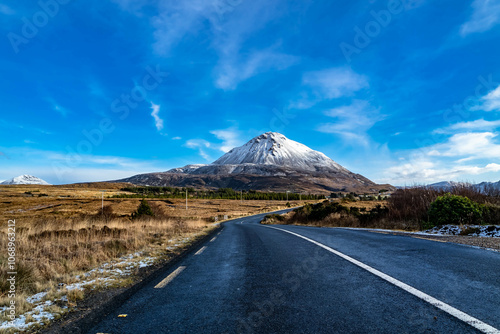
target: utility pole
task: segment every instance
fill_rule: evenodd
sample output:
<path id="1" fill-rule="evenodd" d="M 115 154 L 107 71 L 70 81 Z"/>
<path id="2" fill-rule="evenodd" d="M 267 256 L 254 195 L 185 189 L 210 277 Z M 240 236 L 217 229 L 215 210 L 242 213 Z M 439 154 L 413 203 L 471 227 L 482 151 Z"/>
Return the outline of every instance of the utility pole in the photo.
<path id="1" fill-rule="evenodd" d="M 186 187 L 186 210 L 188 210 L 188 191 Z"/>
<path id="2" fill-rule="evenodd" d="M 287 201 L 288 203 L 288 195 L 289 191 L 286 191 Z"/>
<path id="3" fill-rule="evenodd" d="M 242 189 L 241 192 L 241 203 L 243 203 L 242 194 Z"/>
<path id="4" fill-rule="evenodd" d="M 101 210 L 102 214 L 104 214 L 103 207 L 104 207 L 103 203 L 104 191 L 102 191 L 102 204 L 101 202 L 102 206 L 101 204 Z"/>

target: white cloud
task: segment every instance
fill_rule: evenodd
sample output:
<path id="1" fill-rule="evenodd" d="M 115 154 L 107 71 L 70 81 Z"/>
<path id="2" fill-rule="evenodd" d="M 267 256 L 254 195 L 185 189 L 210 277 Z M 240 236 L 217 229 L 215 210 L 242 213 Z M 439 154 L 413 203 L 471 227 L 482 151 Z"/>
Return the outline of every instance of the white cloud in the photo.
<path id="1" fill-rule="evenodd" d="M 218 139 L 223 140 L 223 143 L 217 148 L 221 151 L 225 153 L 238 146 L 242 145 L 242 143 L 240 139 L 239 140 L 240 135 L 239 131 L 234 128 L 229 128 L 227 129 L 210 131 L 211 134 L 215 135 Z"/>
<path id="2" fill-rule="evenodd" d="M 490 132 L 475 132 L 471 133 L 458 133 L 451 136 L 444 142 L 406 152 L 399 162 L 387 169 L 385 173 L 386 177 L 381 181 L 399 184 L 428 183 L 446 180 L 452 180 L 471 181 L 472 176 L 490 173 L 498 173 L 500 170 L 500 164 L 497 163 L 500 156 L 500 145 L 493 141 L 499 134 Z"/>
<path id="3" fill-rule="evenodd" d="M 211 143 L 205 140 L 201 139 L 191 139 L 187 141 L 186 140 L 185 146 L 189 148 L 196 149 L 197 149 L 199 153 L 204 159 L 208 161 L 211 160 L 210 156 L 206 153 L 206 149 L 207 149 L 211 147 Z"/>
<path id="4" fill-rule="evenodd" d="M 482 104 L 472 109 L 474 110 L 495 111 L 500 111 L 500 84 L 497 88 L 491 91 L 480 99 L 481 103 Z"/>
<path id="5" fill-rule="evenodd" d="M 500 158 L 500 145 L 494 142 L 493 139 L 497 137 L 498 134 L 490 132 L 481 132 L 479 133 L 459 133 L 450 137 L 447 142 L 434 145 L 428 148 L 429 150 L 429 155 L 433 156 L 454 157 L 464 157 L 469 160 L 473 159 L 496 158 Z"/>
<path id="6" fill-rule="evenodd" d="M 492 163 L 484 165 L 464 165 L 460 164 L 454 165 L 437 160 L 432 161 L 424 157 L 418 158 L 410 158 L 397 165 L 389 167 L 385 172 L 385 177 L 378 182 L 386 182 L 399 185 L 427 184 L 441 181 L 460 180 L 474 182 L 470 178 L 473 176 L 488 173 L 500 172 L 500 164 Z"/>
<path id="7" fill-rule="evenodd" d="M 211 43 L 207 48 L 208 53 L 213 51 L 219 58 L 214 69 L 214 80 L 217 87 L 226 90 L 234 90 L 242 82 L 264 72 L 275 70 L 284 70 L 297 62 L 298 58 L 277 51 L 277 45 L 257 50 L 244 50 L 245 40 L 264 27 L 269 22 L 282 12 L 278 2 L 272 2 L 257 0 L 251 2 L 218 0 L 191 0 L 160 3 L 159 14 L 151 19 L 154 30 L 154 41 L 153 48 L 158 55 L 165 56 L 170 55 L 172 50 L 179 45 L 186 36 L 194 35 L 203 30 L 210 34 Z M 206 29 L 207 24 L 210 28 Z"/>
<path id="8" fill-rule="evenodd" d="M 434 133 L 442 133 L 440 134 L 449 133 L 453 133 L 457 131 L 463 130 L 478 131 L 490 131 L 500 127 L 500 120 L 493 121 L 489 121 L 482 119 L 473 121 L 456 123 L 444 128 L 434 130 Z"/>
<path id="9" fill-rule="evenodd" d="M 221 151 L 225 153 L 235 147 L 239 146 L 243 143 L 239 138 L 241 133 L 234 127 L 229 127 L 231 128 L 210 131 L 210 133 L 216 137 L 217 139 L 222 140 L 222 143 L 216 143 L 208 141 L 204 139 L 191 139 L 185 142 L 185 146 L 189 148 L 196 149 L 203 158 L 208 161 L 211 160 L 211 155 L 220 155 Z M 210 151 L 211 154 L 207 153 Z"/>
<path id="10" fill-rule="evenodd" d="M 153 46 L 155 52 L 161 55 L 168 55 L 172 49 L 180 42 L 185 35 L 197 31 L 196 27 L 201 24 L 202 20 L 207 13 L 211 12 L 212 5 L 211 1 L 199 0 L 187 1 L 173 2 L 169 1 L 161 5 L 160 14 L 152 19 L 152 26 L 155 28 L 154 37 L 156 41 Z"/>
<path id="11" fill-rule="evenodd" d="M 238 54 L 225 57 L 221 60 L 220 64 L 216 69 L 216 86 L 225 90 L 235 90 L 238 84 L 258 74 L 272 70 L 276 71 L 283 70 L 298 62 L 298 58 L 293 56 L 272 51 L 269 49 L 267 50 L 255 51 L 243 59 L 244 57 Z"/>
<path id="12" fill-rule="evenodd" d="M 369 86 L 367 78 L 364 76 L 356 73 L 349 68 L 345 67 L 336 67 L 338 68 L 333 68 L 305 73 L 303 77 L 303 84 L 311 87 L 317 95 L 325 99 L 333 99 L 347 96 L 351 96 L 358 91 Z"/>
<path id="13" fill-rule="evenodd" d="M 490 29 L 499 23 L 500 23 L 500 0 L 475 0 L 472 4 L 472 14 L 469 20 L 462 25 L 460 29 L 460 33 L 463 37 L 473 33 L 477 33 L 484 32 Z"/>
<path id="14" fill-rule="evenodd" d="M 335 118 L 335 122 L 320 124 L 317 129 L 320 132 L 337 134 L 343 137 L 345 142 L 355 146 L 359 145 L 364 146 L 368 146 L 369 142 L 369 138 L 367 132 L 375 123 L 383 118 L 379 113 L 378 109 L 372 107 L 367 101 L 359 100 L 354 100 L 352 104 L 350 105 L 338 107 L 324 112 L 327 116 Z"/>
<path id="15" fill-rule="evenodd" d="M 151 103 L 151 107 L 152 111 L 151 115 L 154 119 L 155 121 L 155 125 L 158 131 L 161 131 L 163 128 L 163 120 L 159 117 L 160 105 L 157 105 L 152 102 Z"/>
<path id="16" fill-rule="evenodd" d="M 177 137 L 173 137 L 172 140 L 181 140 L 182 138 L 183 137 L 175 136 Z"/>

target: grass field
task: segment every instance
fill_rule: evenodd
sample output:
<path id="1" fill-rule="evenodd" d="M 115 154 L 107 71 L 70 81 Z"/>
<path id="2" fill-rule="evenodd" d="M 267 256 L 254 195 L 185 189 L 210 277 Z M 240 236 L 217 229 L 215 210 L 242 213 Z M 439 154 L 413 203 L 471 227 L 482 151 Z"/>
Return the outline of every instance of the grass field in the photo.
<path id="1" fill-rule="evenodd" d="M 142 199 L 110 198 L 114 195 L 122 193 L 123 184 L 99 183 L 62 186 L 0 186 L 0 218 L 2 222 L 0 249 L 7 249 L 7 222 L 15 219 L 16 239 L 17 295 L 16 299 L 17 315 L 33 309 L 34 304 L 26 301 L 27 296 L 44 292 L 44 301 L 64 296 L 65 305 L 59 305 L 56 313 L 64 313 L 63 308 L 74 306 L 85 294 L 85 289 L 65 290 L 64 286 L 78 282 L 82 276 L 103 264 L 114 263 L 128 254 L 134 254 L 134 260 L 139 263 L 145 259 L 165 259 L 175 255 L 178 247 L 186 247 L 190 241 L 214 228 L 215 216 L 220 220 L 286 208 L 286 202 L 272 201 L 202 200 L 188 199 L 188 209 L 184 199 L 148 199 L 156 215 L 151 218 L 132 220 L 131 215 L 137 208 Z M 0 307 L 8 305 L 7 255 L 0 252 Z M 132 284 L 133 275 L 121 280 L 115 280 L 112 286 Z M 111 209 L 112 214 L 103 215 L 100 208 L 103 204 Z M 0 320 L 7 321 L 5 314 Z M 299 202 L 290 202 L 294 207 Z"/>

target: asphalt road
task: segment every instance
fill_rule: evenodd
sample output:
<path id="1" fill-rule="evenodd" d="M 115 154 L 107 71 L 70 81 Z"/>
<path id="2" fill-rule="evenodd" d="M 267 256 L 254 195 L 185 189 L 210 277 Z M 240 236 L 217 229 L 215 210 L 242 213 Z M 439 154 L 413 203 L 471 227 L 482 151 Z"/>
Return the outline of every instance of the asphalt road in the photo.
<path id="1" fill-rule="evenodd" d="M 258 224 L 264 215 L 259 215 L 227 222 L 219 235 L 204 244 L 194 253 L 133 296 L 119 308 L 113 311 L 88 333 L 479 333 L 484 332 L 499 333 L 500 325 L 500 253 L 453 244 L 359 230 L 273 225 L 269 227 Z"/>

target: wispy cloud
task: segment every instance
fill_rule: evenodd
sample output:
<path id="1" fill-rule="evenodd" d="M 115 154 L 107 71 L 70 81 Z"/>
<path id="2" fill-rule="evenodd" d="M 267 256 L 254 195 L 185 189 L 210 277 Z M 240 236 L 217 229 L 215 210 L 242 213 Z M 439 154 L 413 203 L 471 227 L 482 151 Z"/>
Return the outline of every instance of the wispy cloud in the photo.
<path id="1" fill-rule="evenodd" d="M 253 52 L 246 57 L 239 55 L 232 55 L 223 59 L 220 64 L 216 69 L 216 86 L 225 90 L 232 90 L 236 89 L 239 83 L 248 79 L 258 74 L 272 70 L 276 71 L 283 70 L 293 65 L 298 62 L 298 58 L 290 55 L 284 54 L 267 49 Z"/>
<path id="2" fill-rule="evenodd" d="M 385 172 L 386 177 L 379 182 L 388 182 L 393 184 L 406 185 L 410 185 L 423 182 L 428 183 L 452 180 L 468 181 L 473 182 L 474 180 L 468 179 L 473 175 L 478 175 L 500 171 L 500 164 L 492 163 L 484 165 L 479 164 L 475 165 L 451 164 L 447 162 L 432 160 L 422 157 L 419 159 L 402 160 L 400 164 L 387 168 Z"/>
<path id="3" fill-rule="evenodd" d="M 231 128 L 209 131 L 213 135 L 223 143 L 210 141 L 203 139 L 191 139 L 185 142 L 185 146 L 189 148 L 196 149 L 202 158 L 208 161 L 213 160 L 211 156 L 219 156 L 221 151 L 225 153 L 235 147 L 239 146 L 243 144 L 240 138 L 240 131 L 235 127 L 229 127 Z"/>
<path id="4" fill-rule="evenodd" d="M 345 67 L 338 67 L 305 73 L 303 77 L 303 84 L 312 88 L 315 94 L 325 99 L 333 99 L 348 96 L 353 96 L 354 93 L 364 88 L 368 87 L 368 81 L 366 77 L 358 74 L 349 68 Z"/>
<path id="5" fill-rule="evenodd" d="M 490 158 L 496 158 L 500 157 L 500 145 L 493 140 L 499 135 L 497 133 L 487 132 L 480 132 L 478 133 L 458 133 L 451 136 L 447 142 L 434 145 L 428 148 L 429 155 L 432 156 L 457 157 L 462 157 L 468 160 Z"/>
<path id="6" fill-rule="evenodd" d="M 491 91 L 486 95 L 480 98 L 480 104 L 471 109 L 474 110 L 495 111 L 500 111 L 500 84 L 497 88 Z"/>
<path id="7" fill-rule="evenodd" d="M 474 175 L 496 172 L 500 171 L 500 164 L 491 161 L 497 161 L 500 154 L 500 144 L 494 141 L 498 137 L 498 133 L 486 132 L 469 132 L 465 133 L 457 133 L 451 136 L 444 142 L 406 152 L 399 162 L 387 169 L 385 173 L 387 178 L 382 181 L 398 184 L 410 184 L 413 182 L 433 182 L 447 180 L 463 180 Z"/>
<path id="8" fill-rule="evenodd" d="M 175 136 L 177 137 L 173 137 L 172 140 L 181 140 L 182 138 L 183 137 Z"/>
<path id="9" fill-rule="evenodd" d="M 157 105 L 152 102 L 151 103 L 151 107 L 152 111 L 151 115 L 154 119 L 157 130 L 160 131 L 163 129 L 164 124 L 163 120 L 159 117 L 160 107 L 160 105 Z"/>
<path id="10" fill-rule="evenodd" d="M 500 23 L 500 0 L 475 0 L 472 4 L 473 11 L 471 16 L 469 20 L 462 25 L 460 29 L 460 33 L 463 37 L 473 33 L 477 33 L 484 32 L 490 29 L 494 26 Z"/>
<path id="11" fill-rule="evenodd" d="M 489 121 L 482 119 L 473 121 L 456 123 L 451 125 L 447 127 L 434 130 L 434 133 L 446 134 L 449 133 L 455 133 L 458 131 L 468 130 L 471 131 L 490 131 L 500 127 L 500 120 L 493 121 Z"/>
<path id="12" fill-rule="evenodd" d="M 214 83 L 216 87 L 225 90 L 234 90 L 242 82 L 259 74 L 273 70 L 276 71 L 283 70 L 298 62 L 298 57 L 278 51 L 276 46 L 265 48 L 255 48 L 248 50 L 244 49 L 245 40 L 272 20 L 280 11 L 275 9 L 279 4 L 258 0 L 251 3 L 230 1 L 212 0 L 193 0 L 191 1 L 170 2 L 164 5 L 160 5 L 159 14 L 151 20 L 155 31 L 153 48 L 158 55 L 167 56 L 181 43 L 186 36 L 194 35 L 208 25 L 212 28 L 208 32 L 211 39 L 210 51 L 214 51 L 218 58 L 214 70 Z"/>
<path id="13" fill-rule="evenodd" d="M 335 108 L 324 112 L 328 116 L 334 118 L 335 122 L 320 124 L 317 130 L 321 132 L 337 134 L 343 137 L 346 142 L 356 146 L 358 145 L 367 146 L 369 143 L 369 138 L 366 132 L 378 121 L 382 119 L 379 113 L 379 110 L 371 106 L 367 101 L 359 100 L 354 100 L 352 104 Z"/>
<path id="14" fill-rule="evenodd" d="M 235 147 L 239 146 L 243 144 L 240 138 L 240 134 L 238 130 L 234 128 L 229 128 L 227 129 L 210 131 L 210 133 L 214 135 L 219 139 L 223 141 L 223 143 L 219 145 L 218 149 L 225 153 L 229 151 Z"/>
<path id="15" fill-rule="evenodd" d="M 164 56 L 169 55 L 172 50 L 181 42 L 184 36 L 194 34 L 202 29 L 205 23 L 210 23 L 216 32 L 219 30 L 217 25 L 218 11 L 221 1 L 219 0 L 194 0 L 190 1 L 171 1 L 159 3 L 159 14 L 151 19 L 151 23 L 155 30 L 154 35 L 155 42 L 153 48 L 157 54 Z"/>
<path id="16" fill-rule="evenodd" d="M 206 149 L 210 148 L 211 147 L 211 143 L 205 140 L 201 139 L 191 139 L 187 141 L 186 140 L 185 146 L 189 148 L 196 149 L 197 149 L 201 157 L 203 157 L 205 160 L 210 161 L 211 157 L 207 154 Z"/>

